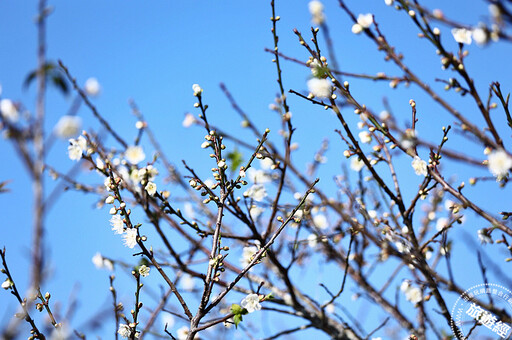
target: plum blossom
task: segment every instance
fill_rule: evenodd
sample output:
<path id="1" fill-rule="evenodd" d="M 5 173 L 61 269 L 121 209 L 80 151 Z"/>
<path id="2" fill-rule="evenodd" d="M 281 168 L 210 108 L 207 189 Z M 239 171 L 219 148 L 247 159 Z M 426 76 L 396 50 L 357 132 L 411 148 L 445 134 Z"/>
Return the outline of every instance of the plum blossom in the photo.
<path id="1" fill-rule="evenodd" d="M 101 87 L 97 79 L 95 78 L 90 78 L 86 80 L 84 87 L 86 93 L 90 96 L 96 96 L 99 94 Z"/>
<path id="2" fill-rule="evenodd" d="M 135 228 L 130 228 L 126 230 L 126 231 L 123 235 L 123 239 L 124 245 L 132 249 L 134 248 L 134 247 L 137 243 L 137 229 Z"/>
<path id="3" fill-rule="evenodd" d="M 257 310 L 260 310 L 261 308 L 260 300 L 258 294 L 248 294 L 241 302 L 241 306 L 246 309 L 249 313 L 251 313 Z"/>
<path id="4" fill-rule="evenodd" d="M 427 163 L 419 157 L 417 156 L 416 155 L 411 163 L 411 164 L 417 176 L 427 176 L 428 172 L 427 171 Z"/>
<path id="5" fill-rule="evenodd" d="M 453 28 L 451 31 L 454 38 L 456 42 L 463 44 L 471 44 L 472 40 L 471 35 L 472 37 L 472 31 L 464 28 Z"/>
<path id="6" fill-rule="evenodd" d="M 150 268 L 145 265 L 141 265 L 143 266 L 140 266 L 139 270 L 139 274 L 143 277 L 147 277 L 149 275 L 150 269 Z"/>
<path id="7" fill-rule="evenodd" d="M 98 252 L 93 256 L 92 261 L 93 263 L 96 268 L 99 269 L 105 268 L 111 271 L 114 269 L 112 261 L 103 257 L 101 254 L 101 253 Z"/>
<path id="8" fill-rule="evenodd" d="M 199 96 L 203 91 L 203 89 L 197 84 L 193 84 L 192 88 L 194 93 L 194 96 Z"/>
<path id="9" fill-rule="evenodd" d="M 308 80 L 307 84 L 309 92 L 312 93 L 315 97 L 322 98 L 329 98 L 331 95 L 332 88 L 332 84 L 330 80 L 326 79 L 312 78 L 312 79 Z"/>
<path id="10" fill-rule="evenodd" d="M 243 193 L 244 197 L 248 197 L 256 201 L 261 202 L 268 195 L 264 186 L 260 184 L 253 184 L 248 190 Z"/>
<path id="11" fill-rule="evenodd" d="M 359 172 L 365 165 L 365 163 L 357 157 L 353 157 L 351 160 L 350 168 L 354 171 Z"/>
<path id="12" fill-rule="evenodd" d="M 113 215 L 111 219 L 110 218 L 110 223 L 115 234 L 123 234 L 124 232 L 124 223 L 122 217 L 119 215 Z"/>
<path id="13" fill-rule="evenodd" d="M 242 252 L 242 256 L 240 260 L 240 264 L 244 267 L 246 267 L 251 262 L 253 257 L 258 251 L 258 247 L 254 246 L 246 246 L 248 247 L 244 247 Z"/>
<path id="14" fill-rule="evenodd" d="M 69 144 L 68 149 L 68 155 L 71 160 L 80 160 L 82 157 L 83 153 L 87 151 L 87 140 L 82 136 L 80 136 L 76 139 L 69 139 L 70 146 Z"/>
<path id="15" fill-rule="evenodd" d="M 141 146 L 129 146 L 126 150 L 124 156 L 126 160 L 132 164 L 137 164 L 144 160 L 145 159 L 145 155 Z"/>
<path id="16" fill-rule="evenodd" d="M 310 14 L 312 15 L 312 20 L 314 24 L 321 25 L 325 20 L 325 16 L 323 10 L 324 10 L 324 6 L 323 5 L 320 1 L 314 0 L 315 1 L 310 1 L 308 5 Z"/>
<path id="17" fill-rule="evenodd" d="M 10 99 L 4 99 L 0 100 L 0 113 L 3 117 L 3 118 L 12 123 L 14 123 L 19 119 L 19 115 L 18 110 L 14 104 Z"/>
<path id="18" fill-rule="evenodd" d="M 64 138 L 64 139 L 73 137 L 79 134 L 82 122 L 81 117 L 66 115 L 61 117 L 55 126 L 54 131 L 55 135 L 60 138 Z"/>
<path id="19" fill-rule="evenodd" d="M 493 243 L 493 241 L 489 233 L 486 229 L 479 229 L 477 233 L 479 241 L 483 244 L 492 243 Z"/>
<path id="20" fill-rule="evenodd" d="M 503 150 L 498 150 L 491 152 L 488 156 L 488 167 L 490 172 L 496 177 L 498 181 L 506 177 L 508 173 L 510 168 L 512 168 L 512 158 Z"/>
<path id="21" fill-rule="evenodd" d="M 150 196 L 154 196 L 157 190 L 157 188 L 156 184 L 152 182 L 148 182 L 146 186 L 145 185 L 145 189 Z"/>
<path id="22" fill-rule="evenodd" d="M 369 13 L 367 14 L 359 14 L 357 21 L 352 27 L 352 33 L 357 34 L 361 33 L 363 30 L 369 28 L 373 22 L 373 14 Z"/>

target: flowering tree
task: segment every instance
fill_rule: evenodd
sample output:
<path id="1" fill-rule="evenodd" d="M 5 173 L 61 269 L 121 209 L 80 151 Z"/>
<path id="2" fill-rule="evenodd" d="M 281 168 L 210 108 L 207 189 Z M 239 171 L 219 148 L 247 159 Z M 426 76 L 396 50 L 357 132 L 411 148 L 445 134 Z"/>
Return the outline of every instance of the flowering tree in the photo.
<path id="1" fill-rule="evenodd" d="M 504 338 L 511 333 L 511 312 L 491 299 L 474 298 L 471 327 L 456 322 L 452 310 L 453 302 L 476 282 L 512 285 L 507 273 L 511 250 L 507 187 L 512 158 L 507 146 L 512 120 L 509 110 L 509 83 L 482 82 L 472 74 L 482 75 L 482 64 L 471 63 L 470 47 L 489 64 L 497 57 L 492 53 L 494 45 L 508 47 L 512 38 L 506 31 L 512 20 L 511 4 L 503 0 L 490 0 L 484 22 L 463 24 L 472 11 L 460 11 L 453 17 L 413 0 L 386 0 L 379 11 L 415 30 L 406 55 L 395 44 L 402 32 L 387 28 L 376 13 L 361 14 L 352 7 L 376 6 L 363 1 L 356 6 L 337 0 L 329 13 L 320 0 L 307 3 L 313 26 L 309 31 L 279 29 L 287 12 L 272 0 L 269 7 L 272 46 L 264 52 L 271 56 L 277 78 L 276 95 L 270 109 L 277 123 L 265 122 L 246 112 L 223 83 L 220 87 L 242 124 L 236 130 L 209 107 L 209 89 L 193 84 L 188 101 L 195 111 L 186 114 L 181 128 L 202 130 L 203 139 L 190 138 L 197 155 L 180 154 L 182 163 L 167 156 L 171 148 L 157 140 L 158 130 L 132 100 L 130 110 L 136 118 L 133 141 L 126 137 L 93 102 L 101 87 L 94 77 L 81 84 L 65 61 L 51 62 L 46 53 L 46 26 L 50 12 L 45 0 L 39 0 L 37 69 L 26 77 L 26 86 L 37 83 L 34 113 L 22 102 L 2 97 L 0 104 L 2 132 L 29 173 L 32 186 L 33 224 L 30 277 L 24 291 L 20 287 L 20 268 L 12 269 L 9 243 L 1 250 L 3 286 L 20 303 L 13 319 L 5 318 L 2 339 L 21 337 L 66 339 L 104 334 L 110 338 L 222 339 L 236 337 L 274 339 L 319 337 L 337 339 L 402 338 L 417 339 L 496 335 Z M 94 322 L 79 323 L 68 313 L 56 312 L 45 244 L 60 246 L 44 239 L 47 211 L 65 188 L 84 193 L 93 198 L 104 219 L 101 229 L 111 228 L 112 242 L 122 243 L 128 250 L 125 257 L 109 255 L 109 249 L 101 249 L 92 259 L 96 268 L 109 270 L 109 303 L 99 312 L 88 311 Z M 343 30 L 374 47 L 374 63 L 389 72 L 364 73 L 347 69 L 346 54 L 357 58 L 359 51 L 348 51 L 339 59 L 336 35 L 329 22 L 341 17 Z M 61 116 L 50 134 L 46 130 L 45 106 L 50 86 L 77 95 L 67 115 Z M 68 140 L 66 165 L 47 156 L 57 137 Z M 323 141 L 308 161 L 298 147 L 327 135 L 335 142 Z M 419 61 L 419 43 L 428 47 L 437 68 L 425 70 L 427 62 Z M 302 71 L 302 83 L 287 82 L 286 65 Z M 81 104 L 91 116 L 93 127 L 81 132 Z M 281 49 L 281 37 L 302 48 L 294 56 Z M 329 115 L 329 124 L 313 128 L 315 115 Z M 1 182 L 2 197 L 10 196 L 9 174 Z M 392 89 L 394 105 L 382 96 Z M 90 297 L 82 297 L 81 304 L 87 304 Z M 500 72 L 511 68 L 506 62 Z"/>

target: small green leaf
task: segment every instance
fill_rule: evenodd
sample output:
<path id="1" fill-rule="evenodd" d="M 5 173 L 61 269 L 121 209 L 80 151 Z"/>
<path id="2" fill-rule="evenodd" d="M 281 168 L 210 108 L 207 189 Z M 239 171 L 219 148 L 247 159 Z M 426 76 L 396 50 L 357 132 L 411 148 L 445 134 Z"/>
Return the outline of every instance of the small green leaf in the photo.
<path id="1" fill-rule="evenodd" d="M 234 321 L 234 322 L 236 329 L 238 325 L 241 321 L 242 322 L 243 319 L 241 314 L 236 314 L 233 319 Z"/>
<path id="2" fill-rule="evenodd" d="M 236 315 L 242 314 L 243 310 L 243 309 L 240 305 L 236 304 L 232 304 L 231 308 L 231 312 Z"/>
<path id="3" fill-rule="evenodd" d="M 235 149 L 234 151 L 228 153 L 227 155 L 227 159 L 230 160 L 231 164 L 230 168 L 234 170 L 236 170 L 239 168 L 243 161 L 243 157 L 242 153 L 237 150 L 239 149 Z"/>

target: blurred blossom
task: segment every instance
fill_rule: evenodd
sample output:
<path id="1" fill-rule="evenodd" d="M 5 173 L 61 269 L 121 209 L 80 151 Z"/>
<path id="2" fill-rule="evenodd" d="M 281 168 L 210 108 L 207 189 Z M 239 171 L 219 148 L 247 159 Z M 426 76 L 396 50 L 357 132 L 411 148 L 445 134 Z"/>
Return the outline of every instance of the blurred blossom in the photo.
<path id="1" fill-rule="evenodd" d="M 308 5 L 310 14 L 312 15 L 312 19 L 313 23 L 317 25 L 321 25 L 325 20 L 325 16 L 323 12 L 324 8 L 323 4 L 319 1 L 313 0 L 315 1 L 310 1 Z"/>
<path id="2" fill-rule="evenodd" d="M 96 96 L 99 94 L 101 87 L 97 79 L 95 78 L 90 78 L 86 80 L 84 88 L 86 93 L 90 96 Z"/>
<path id="3" fill-rule="evenodd" d="M 360 157 L 355 156 L 351 159 L 350 168 L 354 171 L 359 172 L 364 166 L 365 165 L 363 161 L 358 158 Z"/>
<path id="4" fill-rule="evenodd" d="M 451 31 L 454 38 L 456 42 L 466 44 L 471 44 L 472 40 L 471 36 L 472 32 L 471 31 L 464 28 L 453 28 Z"/>
<path id="5" fill-rule="evenodd" d="M 479 229 L 477 233 L 479 241 L 483 244 L 492 243 L 493 243 L 493 241 L 489 233 L 486 229 Z"/>
<path id="6" fill-rule="evenodd" d="M 66 115 L 61 117 L 57 123 L 54 128 L 54 132 L 56 136 L 60 138 L 67 139 L 75 136 L 79 134 L 82 124 L 82 121 L 80 117 Z"/>
<path id="7" fill-rule="evenodd" d="M 194 96 L 196 96 L 200 95 L 203 91 L 203 89 L 197 84 L 193 84 L 192 88 L 194 93 Z"/>
<path id="8" fill-rule="evenodd" d="M 19 117 L 18 109 L 10 99 L 3 99 L 1 100 L 0 101 L 0 112 L 4 119 L 5 119 L 11 123 L 14 123 L 18 121 Z"/>
<path id="9" fill-rule="evenodd" d="M 472 36 L 475 41 L 478 45 L 485 45 L 488 41 L 489 37 L 486 30 L 484 28 L 478 27 L 480 28 L 475 28 L 472 32 Z"/>
<path id="10" fill-rule="evenodd" d="M 437 231 L 441 231 L 443 229 L 448 226 L 449 222 L 448 218 L 442 217 L 438 219 L 436 223 L 436 229 Z"/>
<path id="11" fill-rule="evenodd" d="M 313 78 L 309 80 L 308 80 L 307 84 L 309 92 L 313 94 L 315 97 L 322 98 L 328 98 L 331 96 L 332 84 L 330 80 L 328 79 L 323 79 Z"/>
<path id="12" fill-rule="evenodd" d="M 411 163 L 411 164 L 417 176 L 427 176 L 428 172 L 427 171 L 427 163 L 419 157 L 417 156 L 416 155 Z"/>
<path id="13" fill-rule="evenodd" d="M 367 144 L 371 142 L 372 140 L 372 138 L 369 132 L 367 131 L 361 131 L 358 136 L 361 142 Z"/>
<path id="14" fill-rule="evenodd" d="M 258 251 L 259 250 L 258 247 L 254 246 L 246 246 L 248 247 L 244 247 L 242 253 L 242 257 L 240 258 L 240 262 L 241 266 L 245 268 L 252 260 L 252 258 Z"/>
<path id="15" fill-rule="evenodd" d="M 263 201 L 263 199 L 268 195 L 264 186 L 260 184 L 253 184 L 248 190 L 244 192 L 244 196 L 252 199 L 259 202 Z"/>
<path id="16" fill-rule="evenodd" d="M 314 224 L 320 229 L 326 229 L 328 226 L 328 222 L 326 216 L 322 214 L 319 214 L 315 216 L 314 215 L 313 220 Z"/>
<path id="17" fill-rule="evenodd" d="M 187 113 L 182 123 L 183 127 L 187 128 L 193 125 L 196 121 L 195 117 L 191 113 Z"/>
<path id="18" fill-rule="evenodd" d="M 111 271 L 113 271 L 114 270 L 113 263 L 109 260 L 105 258 L 101 255 L 102 254 L 98 252 L 93 256 L 92 261 L 94 265 L 97 269 L 101 269 L 105 268 Z"/>
<path id="19" fill-rule="evenodd" d="M 145 155 L 141 146 L 130 146 L 126 149 L 125 154 L 125 159 L 132 164 L 137 164 L 144 160 L 145 159 Z"/>
<path id="20" fill-rule="evenodd" d="M 510 168 L 512 168 L 512 158 L 503 150 L 498 150 L 491 152 L 488 156 L 488 167 L 490 172 L 496 177 L 498 181 L 506 177 L 508 173 Z"/>
<path id="21" fill-rule="evenodd" d="M 318 239 L 317 235 L 313 234 L 309 234 L 307 238 L 308 244 L 309 247 L 314 248 L 315 248 L 318 243 Z"/>

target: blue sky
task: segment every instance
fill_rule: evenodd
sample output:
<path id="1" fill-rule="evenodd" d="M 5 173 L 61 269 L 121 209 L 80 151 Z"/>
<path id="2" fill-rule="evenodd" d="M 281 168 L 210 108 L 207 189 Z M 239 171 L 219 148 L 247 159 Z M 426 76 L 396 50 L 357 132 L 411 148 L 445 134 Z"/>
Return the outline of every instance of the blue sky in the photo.
<path id="1" fill-rule="evenodd" d="M 268 109 L 278 91 L 272 56 L 263 50 L 272 45 L 269 1 L 90 1 L 84 2 L 60 0 L 48 3 L 55 8 L 48 20 L 48 60 L 62 60 L 81 85 L 90 77 L 96 77 L 102 86 L 101 94 L 92 101 L 106 119 L 128 140 L 136 138 L 135 119 L 130 112 L 128 99 L 134 99 L 169 156 L 178 166 L 184 158 L 189 165 L 200 169 L 208 157 L 200 147 L 204 132 L 198 128 L 183 129 L 181 123 L 186 112 L 198 113 L 193 108 L 192 84 L 197 83 L 203 87 L 205 100 L 209 105 L 209 119 L 238 136 L 254 142 L 240 127 L 240 119 L 233 111 L 218 85 L 222 81 L 262 130 L 269 126 L 278 145 L 279 118 Z M 80 302 L 76 319 L 83 320 L 108 300 L 108 272 L 96 270 L 90 260 L 97 250 L 112 257 L 130 259 L 130 253 L 109 230 L 107 209 L 97 210 L 94 197 L 70 191 L 64 194 L 47 216 L 46 244 L 51 275 L 44 288 L 67 307 L 70 295 L 75 291 Z M 33 111 L 35 100 L 35 86 L 23 91 L 22 85 L 26 76 L 36 66 L 36 30 L 33 22 L 37 7 L 35 1 L 0 1 L 0 72 L 1 96 L 22 102 L 28 110 Z M 0 142 L 4 164 L 0 170 L 0 181 L 9 180 L 9 193 L 0 195 L 3 219 L 0 229 L 0 246 L 6 245 L 9 264 L 21 287 L 27 286 L 31 224 L 31 202 L 29 178 L 9 142 L 3 138 Z M 410 21 L 381 1 L 358 1 L 351 5 L 356 13 L 372 12 L 397 49 L 404 52 L 406 62 L 436 88 L 443 88 L 434 78 L 448 78 L 430 44 L 414 38 L 417 33 Z M 420 113 L 419 136 L 436 142 L 442 137 L 440 126 L 451 124 L 454 120 L 414 87 L 391 90 L 387 83 L 376 84 L 350 79 L 352 94 L 376 112 L 383 110 L 382 98 L 386 97 L 403 126 L 410 120 L 409 98 L 415 98 Z M 324 138 L 330 138 L 329 165 L 321 170 L 324 188 L 345 163 L 341 154 L 344 148 L 333 129 L 340 127 L 333 115 L 290 95 L 289 99 L 297 130 L 295 137 L 301 148 L 294 154 L 296 162 L 305 168 Z M 325 1 L 327 17 L 340 65 L 344 70 L 372 74 L 383 71 L 391 75 L 401 75 L 400 71 L 384 61 L 371 42 L 350 32 L 352 24 L 337 6 L 337 1 Z M 466 66 L 478 81 L 476 85 L 484 94 L 490 81 L 499 80 L 505 90 L 512 88 L 510 77 L 510 44 L 500 43 L 481 48 L 472 43 Z M 297 28 L 308 38 L 311 23 L 306 1 L 277 1 L 277 12 L 281 17 L 278 27 L 281 52 L 305 61 L 308 54 L 298 43 L 292 29 Z M 429 8 L 441 6 L 447 16 L 474 25 L 488 16 L 484 1 L 429 1 Z M 48 94 L 46 127 L 49 132 L 71 104 L 74 94 L 64 97 L 51 88 Z M 305 92 L 309 72 L 307 68 L 282 61 L 285 88 Z M 507 208 L 503 189 L 467 189 L 473 196 L 488 196 L 483 203 L 497 211 Z M 48 162 L 65 171 L 74 164 L 66 156 L 67 141 L 60 140 L 48 154 Z M 476 173 L 485 174 L 485 170 L 476 170 L 448 162 L 444 170 L 456 176 L 456 181 L 466 181 Z M 467 99 L 450 92 L 445 97 L 471 117 L 481 120 Z M 483 159 L 482 150 L 453 135 L 452 149 L 474 150 L 475 157 Z M 0 305 L 7 306 L 6 315 L 0 310 L 0 318 L 5 320 L 14 308 L 16 302 L 7 294 L 1 293 Z M 83 129 L 96 129 L 98 125 L 83 106 L 79 113 L 84 122 Z M 464 273 L 463 267 L 456 267 L 469 286 L 481 281 L 478 271 Z M 420 180 L 413 175 L 404 174 L 401 180 L 405 186 L 416 188 Z M 454 52 L 456 47 L 448 28 L 441 26 L 443 37 Z M 486 227 L 477 223 L 466 223 L 467 229 L 460 231 L 474 236 L 478 228 Z M 79 178 L 89 182 L 100 182 L 95 174 L 81 174 Z M 131 289 L 121 289 L 121 298 L 132 299 Z M 404 157 L 397 163 L 404 168 L 410 167 L 410 159 Z M 460 265 L 467 254 L 475 254 L 471 249 L 461 249 Z M 119 273 L 120 282 L 131 282 L 126 274 Z M 75 320 L 72 326 L 81 327 L 81 322 Z M 415 193 L 405 191 L 406 198 Z M 48 180 L 48 191 L 54 185 Z"/>

